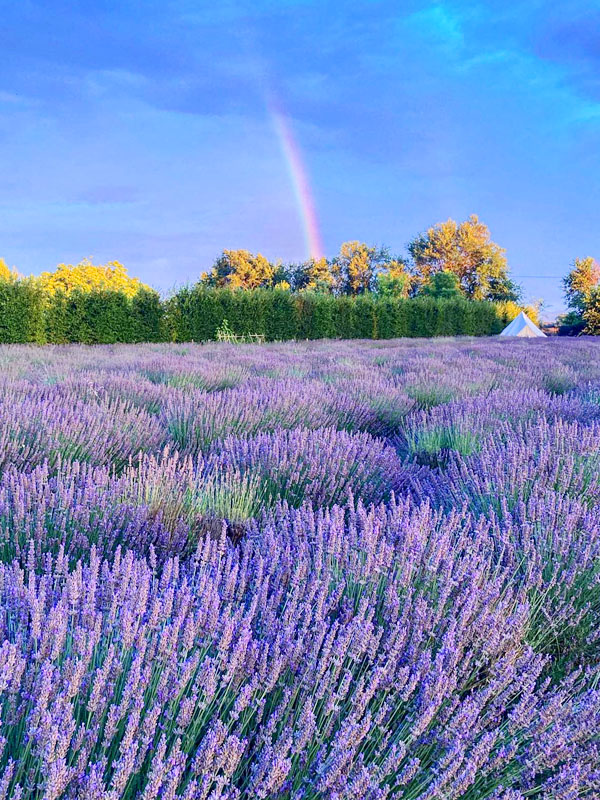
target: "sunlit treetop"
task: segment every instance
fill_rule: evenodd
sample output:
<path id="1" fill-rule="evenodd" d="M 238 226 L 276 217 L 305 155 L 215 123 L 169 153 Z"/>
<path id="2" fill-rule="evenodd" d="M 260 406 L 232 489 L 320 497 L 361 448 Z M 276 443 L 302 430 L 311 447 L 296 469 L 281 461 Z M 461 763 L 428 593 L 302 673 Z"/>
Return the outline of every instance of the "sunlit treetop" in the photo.
<path id="1" fill-rule="evenodd" d="M 201 280 L 208 285 L 220 288 L 243 289 L 252 289 L 272 286 L 277 269 L 275 265 L 271 264 L 261 253 L 255 255 L 246 250 L 239 249 L 237 250 L 224 250 L 215 263 L 210 273 L 204 273 Z"/>
<path id="2" fill-rule="evenodd" d="M 317 259 L 311 259 L 304 265 L 304 269 L 306 277 L 306 289 L 321 291 L 331 291 L 339 289 L 339 271 L 336 264 L 332 264 L 325 256 Z"/>
<path id="3" fill-rule="evenodd" d="M 138 279 L 129 276 L 125 267 L 117 261 L 111 261 L 104 265 L 94 265 L 89 259 L 85 259 L 76 265 L 66 264 L 59 264 L 54 272 L 43 272 L 37 280 L 43 289 L 50 294 L 61 292 L 68 294 L 77 291 L 88 292 L 96 290 L 111 290 L 120 292 L 129 297 L 134 296 L 141 289 L 150 289 Z"/>
<path id="4" fill-rule="evenodd" d="M 13 281 L 18 279 L 19 275 L 15 269 L 11 269 L 6 263 L 4 259 L 0 258 L 0 281 Z"/>
<path id="5" fill-rule="evenodd" d="M 580 313 L 586 308 L 588 299 L 593 290 L 597 289 L 600 285 L 600 263 L 591 257 L 580 259 L 575 259 L 572 270 L 569 273 L 563 280 L 564 293 L 568 306 L 576 312 Z"/>
<path id="6" fill-rule="evenodd" d="M 439 223 L 413 239 L 408 247 L 417 275 L 426 282 L 434 273 L 445 271 L 455 274 L 464 293 L 472 299 L 485 299 L 489 297 L 491 289 L 497 290 L 497 284 L 508 280 L 505 250 L 492 241 L 488 227 L 475 215 L 471 215 L 466 221 L 459 223 L 452 219 Z"/>

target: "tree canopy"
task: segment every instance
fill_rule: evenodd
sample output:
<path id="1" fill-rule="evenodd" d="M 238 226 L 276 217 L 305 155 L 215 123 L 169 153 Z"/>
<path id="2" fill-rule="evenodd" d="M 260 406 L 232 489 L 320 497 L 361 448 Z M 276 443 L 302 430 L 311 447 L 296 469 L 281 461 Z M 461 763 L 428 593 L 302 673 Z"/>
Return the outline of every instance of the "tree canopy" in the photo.
<path id="1" fill-rule="evenodd" d="M 444 271 L 456 275 L 462 292 L 471 299 L 491 299 L 490 295 L 498 292 L 500 287 L 514 288 L 514 284 L 510 284 L 507 273 L 508 267 L 504 249 L 492 241 L 488 227 L 475 215 L 471 215 L 466 221 L 459 223 L 451 219 L 436 225 L 416 237 L 409 243 L 408 247 L 417 281 L 423 283 L 436 273 Z"/>
<path id="2" fill-rule="evenodd" d="M 296 291 L 306 290 L 355 295 L 375 289 L 377 271 L 385 268 L 389 260 L 386 251 L 357 241 L 343 243 L 337 256 L 332 259 L 325 258 L 313 259 L 297 264 L 273 264 L 260 253 L 255 255 L 246 250 L 225 250 L 215 262 L 210 272 L 202 274 L 202 282 L 212 287 L 239 289 L 272 288 L 290 288 Z"/>
<path id="3" fill-rule="evenodd" d="M 583 320 L 585 324 L 585 333 L 593 335 L 600 335 L 600 287 L 596 287 L 592 289 L 587 297 L 585 309 L 583 313 Z"/>
<path id="4" fill-rule="evenodd" d="M 299 267 L 305 276 L 305 280 L 302 281 L 305 287 L 310 290 L 335 292 L 340 290 L 340 270 L 337 264 L 333 263 L 324 257 L 317 259 L 311 259 Z"/>
<path id="5" fill-rule="evenodd" d="M 377 275 L 375 292 L 381 296 L 392 297 L 401 297 L 405 298 L 409 296 L 412 288 L 413 280 L 405 262 L 401 259 L 394 259 L 384 264 Z"/>
<path id="6" fill-rule="evenodd" d="M 569 273 L 563 280 L 564 295 L 567 302 L 568 307 L 578 314 L 582 314 L 585 310 L 592 291 L 596 289 L 600 284 L 600 263 L 591 257 L 580 259 L 575 259 L 572 269 Z"/>
<path id="7" fill-rule="evenodd" d="M 214 263 L 210 271 L 203 273 L 201 280 L 207 286 L 236 289 L 283 288 L 295 291 L 312 291 L 354 296 L 369 292 L 390 296 L 406 297 L 417 295 L 428 285 L 427 293 L 444 290 L 458 292 L 467 298 L 519 303 L 521 299 L 521 288 L 510 280 L 504 249 L 492 241 L 489 228 L 474 214 L 461 224 L 451 219 L 433 226 L 412 240 L 408 246 L 409 258 L 391 255 L 387 248 L 369 245 L 358 240 L 345 241 L 334 258 L 312 258 L 300 263 L 273 263 L 261 254 L 254 254 L 244 249 L 224 250 Z M 432 277 L 441 272 L 455 275 L 457 288 L 444 277 L 441 284 L 432 283 Z"/>
<path id="8" fill-rule="evenodd" d="M 355 295 L 373 290 L 378 267 L 385 263 L 387 255 L 385 251 L 358 241 L 349 241 L 342 244 L 339 253 L 335 258 L 333 263 L 339 270 L 341 286 L 341 290 L 344 294 Z"/>
<path id="9" fill-rule="evenodd" d="M 253 289 L 273 286 L 277 267 L 271 263 L 261 254 L 254 255 L 247 250 L 238 249 L 236 250 L 224 250 L 214 263 L 211 272 L 203 274 L 203 282 L 218 288 L 245 289 Z"/>
<path id="10" fill-rule="evenodd" d="M 442 270 L 431 275 L 425 284 L 423 284 L 420 294 L 440 299 L 450 299 L 460 297 L 462 294 L 458 278 L 456 274 L 447 270 Z"/>
<path id="11" fill-rule="evenodd" d="M 107 290 L 118 291 L 128 297 L 133 297 L 142 289 L 151 289 L 138 279 L 129 276 L 125 267 L 119 261 L 111 261 L 104 265 L 95 265 L 87 258 L 75 265 L 67 264 L 59 264 L 54 272 L 44 272 L 36 280 L 45 292 L 52 295 L 59 291 L 67 295 L 77 291 L 88 292 L 96 290 Z"/>
<path id="12" fill-rule="evenodd" d="M 9 268 L 4 259 L 0 258 L 0 280 L 5 281 L 12 281 L 16 280 L 19 276 L 16 270 Z"/>

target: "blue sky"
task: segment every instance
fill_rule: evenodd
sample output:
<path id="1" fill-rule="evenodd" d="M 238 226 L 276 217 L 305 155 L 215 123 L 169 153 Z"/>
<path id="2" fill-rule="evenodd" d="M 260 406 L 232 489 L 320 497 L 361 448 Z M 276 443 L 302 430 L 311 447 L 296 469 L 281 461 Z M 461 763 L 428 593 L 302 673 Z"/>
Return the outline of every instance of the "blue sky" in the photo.
<path id="1" fill-rule="evenodd" d="M 137 276 L 163 290 L 198 277 L 223 248 L 245 247 L 274 259 L 299 260 L 305 257 L 305 242 L 288 171 L 267 107 L 270 92 L 287 111 L 308 171 L 327 253 L 334 254 L 343 240 L 359 239 L 402 252 L 411 236 L 438 221 L 478 213 L 507 252 L 512 272 L 530 298 L 544 297 L 549 317 L 562 307 L 560 281 L 574 257 L 600 254 L 600 0 L 505 2 L 428 2 L 273 0 L 66 2 L 0 1 L 1 64 L 0 69 L 0 255 L 26 275 L 92 255 L 96 261 L 119 259 Z"/>

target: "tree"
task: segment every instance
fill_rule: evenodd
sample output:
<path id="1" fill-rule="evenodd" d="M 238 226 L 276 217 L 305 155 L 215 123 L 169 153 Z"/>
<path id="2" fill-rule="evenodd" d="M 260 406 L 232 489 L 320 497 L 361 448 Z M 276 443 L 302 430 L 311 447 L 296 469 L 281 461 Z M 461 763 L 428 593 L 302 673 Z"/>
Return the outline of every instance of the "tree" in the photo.
<path id="1" fill-rule="evenodd" d="M 585 323 L 584 333 L 595 335 L 600 335 L 600 286 L 594 286 L 587 295 L 585 309 L 583 313 L 583 319 Z"/>
<path id="2" fill-rule="evenodd" d="M 0 281 L 9 281 L 11 282 L 19 278 L 17 271 L 14 269 L 9 268 L 4 259 L 0 258 Z"/>
<path id="3" fill-rule="evenodd" d="M 272 287 L 277 268 L 259 253 L 255 256 L 247 250 L 240 249 L 238 250 L 224 250 L 215 263 L 210 273 L 205 273 L 202 277 L 202 281 L 208 285 L 220 288 L 245 289 Z"/>
<path id="4" fill-rule="evenodd" d="M 506 277 L 501 279 L 495 278 L 490 278 L 487 292 L 486 299 L 495 302 L 510 302 L 518 304 L 522 302 L 522 287 Z"/>
<path id="5" fill-rule="evenodd" d="M 340 280 L 341 276 L 339 264 L 329 261 L 325 256 L 318 259 L 313 258 L 304 264 L 304 269 L 307 280 L 305 287 L 314 291 L 337 292 L 341 289 Z"/>
<path id="6" fill-rule="evenodd" d="M 461 290 L 458 278 L 452 271 L 443 270 L 443 271 L 434 273 L 421 288 L 420 295 L 429 296 L 438 299 L 454 299 L 462 296 Z"/>
<path id="7" fill-rule="evenodd" d="M 384 248 L 370 247 L 364 243 L 356 241 L 350 241 L 342 244 L 339 254 L 333 261 L 333 270 L 337 269 L 339 274 L 340 289 L 343 294 L 356 295 L 371 291 L 375 288 L 375 282 L 378 269 L 382 264 L 389 260 L 389 256 Z"/>
<path id="8" fill-rule="evenodd" d="M 570 311 L 557 317 L 557 322 L 559 330 L 559 335 L 564 336 L 576 336 L 583 332 L 586 326 L 586 323 L 581 314 L 574 311 Z"/>
<path id="9" fill-rule="evenodd" d="M 137 279 L 129 276 L 125 267 L 115 260 L 104 265 L 94 265 L 89 259 L 85 259 L 76 265 L 66 264 L 59 264 L 54 272 L 44 272 L 36 280 L 43 290 L 50 295 L 60 292 L 68 295 L 75 291 L 89 292 L 95 290 L 108 290 L 117 291 L 128 297 L 132 297 L 142 289 L 149 290 L 150 288 Z"/>
<path id="10" fill-rule="evenodd" d="M 290 284 L 292 291 L 300 291 L 304 290 L 330 293 L 339 291 L 340 278 L 337 266 L 331 261 L 323 257 L 318 259 L 312 258 L 304 262 L 282 265 L 282 269 L 286 275 L 286 279 Z"/>
<path id="11" fill-rule="evenodd" d="M 375 290 L 377 294 L 383 297 L 408 297 L 410 293 L 413 283 L 413 279 L 409 272 L 406 262 L 401 258 L 397 257 L 383 263 L 376 277 L 376 283 Z"/>
<path id="12" fill-rule="evenodd" d="M 409 243 L 408 249 L 413 261 L 415 274 L 419 282 L 425 282 L 435 273 L 444 271 L 456 274 L 462 292 L 471 299 L 489 299 L 492 293 L 497 293 L 500 286 L 506 286 L 508 291 L 511 285 L 507 275 L 507 263 L 504 249 L 491 241 L 489 228 L 472 214 L 469 219 L 459 224 L 451 219 L 429 228 L 426 233 L 419 235 Z"/>
<path id="13" fill-rule="evenodd" d="M 271 281 L 272 288 L 291 290 L 292 287 L 293 275 L 288 265 L 278 262 L 274 267 L 273 275 Z"/>
<path id="14" fill-rule="evenodd" d="M 567 304 L 570 309 L 581 316 L 586 310 L 591 294 L 600 285 L 600 265 L 594 258 L 589 257 L 582 259 L 575 259 L 572 270 L 569 273 L 563 280 L 564 293 Z"/>

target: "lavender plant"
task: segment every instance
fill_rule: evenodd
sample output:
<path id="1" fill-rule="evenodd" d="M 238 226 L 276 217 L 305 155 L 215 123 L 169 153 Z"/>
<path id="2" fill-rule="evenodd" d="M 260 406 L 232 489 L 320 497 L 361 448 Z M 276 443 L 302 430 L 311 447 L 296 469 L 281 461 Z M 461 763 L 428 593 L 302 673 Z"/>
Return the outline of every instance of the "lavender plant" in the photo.
<path id="1" fill-rule="evenodd" d="M 582 338 L 563 341 L 436 340 L 84 347 L 0 346 L 0 799 L 65 800 L 355 800 L 569 800 L 600 797 L 600 362 L 597 342 Z"/>
<path id="2" fill-rule="evenodd" d="M 282 508 L 251 531 L 237 549 L 210 537 L 204 540 L 186 565 L 171 559 L 158 572 L 152 554 L 147 562 L 117 551 L 112 561 L 102 563 L 92 547 L 87 561 L 68 569 L 60 559 L 40 573 L 12 564 L 0 568 L 4 677 L 2 783 L 10 796 L 56 797 L 374 797 L 392 795 L 414 798 L 493 796 L 500 786 L 529 795 L 550 796 L 557 784 L 591 797 L 596 788 L 598 692 L 582 686 L 577 673 L 567 676 L 557 688 L 540 679 L 547 659 L 522 642 L 528 612 L 526 599 L 495 562 L 489 532 L 457 514 L 447 519 L 426 509 L 394 503 L 368 512 L 360 505 L 327 513 Z"/>

